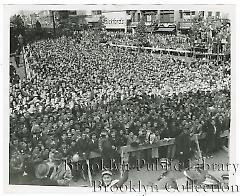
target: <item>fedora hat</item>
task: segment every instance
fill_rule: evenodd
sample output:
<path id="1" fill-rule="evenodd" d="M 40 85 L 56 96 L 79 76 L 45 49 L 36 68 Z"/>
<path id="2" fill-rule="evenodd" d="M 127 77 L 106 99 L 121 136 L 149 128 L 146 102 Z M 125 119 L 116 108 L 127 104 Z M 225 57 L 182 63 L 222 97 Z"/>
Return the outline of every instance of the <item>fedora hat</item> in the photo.
<path id="1" fill-rule="evenodd" d="M 42 163 L 38 165 L 35 170 L 35 174 L 36 178 L 41 179 L 47 176 L 49 172 L 50 168 L 49 168 L 48 164 L 44 163 Z"/>

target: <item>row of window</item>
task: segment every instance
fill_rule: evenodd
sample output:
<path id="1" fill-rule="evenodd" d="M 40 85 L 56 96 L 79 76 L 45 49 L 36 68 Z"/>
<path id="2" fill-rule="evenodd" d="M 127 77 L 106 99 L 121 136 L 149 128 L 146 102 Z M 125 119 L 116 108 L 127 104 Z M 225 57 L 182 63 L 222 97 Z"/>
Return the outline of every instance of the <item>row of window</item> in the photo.
<path id="1" fill-rule="evenodd" d="M 167 12 L 163 11 L 165 12 L 160 12 L 160 20 L 161 22 L 170 23 L 174 22 L 174 12 Z M 142 16 L 144 19 L 144 21 L 148 22 L 152 22 L 156 20 L 156 15 L 150 15 L 147 14 Z M 137 16 L 134 12 L 132 15 L 132 22 L 139 22 L 141 17 L 140 13 L 137 13 Z"/>
<path id="2" fill-rule="evenodd" d="M 194 16 L 197 13 L 194 11 L 185 11 L 181 10 L 179 11 L 181 20 L 183 17 L 183 15 L 189 16 L 192 15 Z M 174 10 L 160 10 L 160 17 L 162 16 L 164 17 L 166 15 L 170 15 L 170 19 L 173 14 L 174 16 Z M 140 13 L 136 13 L 134 11 L 132 14 L 133 18 L 133 22 L 141 21 L 140 20 Z M 102 11 L 100 10 L 94 10 L 90 13 L 92 13 L 92 15 L 101 15 L 102 13 Z M 73 10 L 70 10 L 69 13 L 69 15 L 77 15 L 77 12 Z M 207 13 L 207 17 L 209 17 L 213 16 L 213 12 L 212 11 L 208 11 Z M 204 17 L 205 13 L 205 11 L 200 11 L 199 14 L 200 16 Z M 216 12 L 215 16 L 218 17 L 220 17 L 220 12 Z M 127 14 L 129 14 L 132 12 L 129 10 L 128 9 Z M 148 18 L 152 16 L 153 15 L 147 15 Z M 151 19 L 147 19 L 147 21 L 151 21 Z M 135 13 L 136 14 L 138 15 L 136 17 Z"/>
<path id="3" fill-rule="evenodd" d="M 191 15 L 195 16 L 194 15 L 197 13 L 194 11 L 181 11 L 180 9 L 180 18 L 183 18 L 183 14 L 186 15 L 190 16 Z M 212 11 L 208 11 L 207 13 L 207 17 L 209 17 L 213 16 L 213 12 Z M 205 11 L 200 11 L 199 14 L 200 16 L 204 17 L 205 15 Z M 218 17 L 220 17 L 220 12 L 216 12 L 215 16 Z"/>
<path id="4" fill-rule="evenodd" d="M 93 15 L 101 15 L 102 13 L 102 11 L 100 10 L 92 10 L 91 13 Z M 70 15 L 77 15 L 77 11 L 73 10 L 69 10 L 68 13 Z"/>
<path id="5" fill-rule="evenodd" d="M 170 22 L 168 23 L 174 22 L 174 10 L 161 10 L 160 13 L 160 21 L 165 22 Z M 183 19 L 185 15 L 186 16 L 191 16 L 189 15 L 195 16 L 196 14 L 196 12 L 194 11 L 184 11 L 180 10 L 180 19 Z M 133 12 L 132 15 L 132 22 L 139 22 L 141 17 L 140 13 L 137 13 Z M 144 16 L 145 21 L 150 22 L 156 19 L 155 15 L 146 15 Z M 207 13 L 207 17 L 211 17 L 213 16 L 213 12 L 212 11 L 208 11 Z M 205 13 L 204 11 L 200 11 L 199 14 L 200 16 L 204 17 Z M 215 17 L 220 17 L 220 12 L 216 12 L 215 15 Z"/>

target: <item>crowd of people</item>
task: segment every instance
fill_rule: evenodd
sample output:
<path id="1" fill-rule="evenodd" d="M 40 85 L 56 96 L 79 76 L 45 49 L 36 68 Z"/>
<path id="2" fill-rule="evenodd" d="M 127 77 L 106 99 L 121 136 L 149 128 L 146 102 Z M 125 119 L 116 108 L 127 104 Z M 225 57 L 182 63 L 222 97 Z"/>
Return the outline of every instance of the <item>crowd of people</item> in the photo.
<path id="1" fill-rule="evenodd" d="M 173 34 L 161 34 L 157 33 L 155 34 L 147 33 L 146 36 L 148 37 L 146 37 L 148 44 L 149 47 L 159 48 L 166 49 L 172 49 L 177 50 L 175 49 L 188 50 L 192 51 L 192 44 L 189 36 L 185 34 L 181 34 L 177 35 Z M 138 39 L 137 34 L 116 32 L 107 32 L 106 34 L 107 40 L 114 44 L 121 45 L 134 46 L 138 46 L 139 42 Z"/>
<path id="2" fill-rule="evenodd" d="M 36 177 L 34 170 L 40 163 L 49 160 L 53 157 L 57 160 L 65 158 L 71 159 L 76 154 L 86 158 L 91 150 L 100 153 L 105 161 L 112 159 L 119 163 L 119 150 L 122 146 L 136 144 L 151 144 L 165 138 L 174 138 L 181 137 L 183 133 L 189 135 L 207 133 L 207 139 L 201 145 L 207 156 L 216 151 L 220 133 L 230 128 L 230 92 L 231 84 L 230 61 L 204 60 L 184 58 L 167 55 L 161 55 L 151 54 L 146 51 L 138 52 L 122 48 L 100 44 L 97 35 L 90 31 L 85 31 L 79 36 L 69 37 L 63 36 L 59 38 L 37 41 L 29 47 L 34 58 L 31 68 L 35 73 L 34 77 L 10 84 L 10 184 L 27 183 L 21 181 L 21 176 L 29 176 L 28 181 Z M 150 158 L 166 157 L 164 149 L 157 151 L 151 151 Z M 184 156 L 180 147 L 169 159 L 180 158 Z M 71 168 L 74 179 L 78 179 L 78 172 Z M 58 185 L 64 185 L 69 182 L 69 178 L 63 182 L 59 182 Z M 141 155 L 149 158 L 149 153 Z M 132 154 L 132 159 L 136 156 Z"/>
<path id="3" fill-rule="evenodd" d="M 174 34 L 168 34 L 150 33 L 146 33 L 147 46 L 149 47 L 165 49 L 179 50 L 196 51 L 201 51 L 207 53 L 207 52 L 212 53 L 225 53 L 229 52 L 230 48 L 230 32 L 225 29 L 217 33 L 214 37 L 212 36 L 213 32 L 206 31 L 202 30 L 195 36 L 189 36 L 189 34 L 180 34 L 182 33 Z M 114 44 L 120 45 L 135 46 L 139 46 L 139 42 L 137 34 L 126 33 L 116 32 L 108 32 L 104 38 L 106 40 Z"/>
<path id="4" fill-rule="evenodd" d="M 147 46 L 155 48 L 170 49 L 177 50 L 200 51 L 207 53 L 207 52 L 212 53 L 230 53 L 230 40 L 231 34 L 230 29 L 230 25 L 225 22 L 221 20 L 202 20 L 202 21 L 195 23 L 195 28 L 192 29 L 193 32 L 187 34 L 179 32 L 175 34 L 171 34 L 163 33 L 162 34 L 154 32 L 150 33 L 145 33 L 147 44 Z M 106 32 L 103 39 L 104 41 L 108 41 L 114 44 L 132 46 L 139 46 L 138 34 L 137 32 L 133 34 L 132 33 L 116 32 Z"/>
<path id="5" fill-rule="evenodd" d="M 17 73 L 16 69 L 12 64 L 11 62 L 10 65 L 10 71 L 9 69 L 10 73 L 10 83 L 14 84 L 18 84 L 20 79 L 19 75 Z"/>

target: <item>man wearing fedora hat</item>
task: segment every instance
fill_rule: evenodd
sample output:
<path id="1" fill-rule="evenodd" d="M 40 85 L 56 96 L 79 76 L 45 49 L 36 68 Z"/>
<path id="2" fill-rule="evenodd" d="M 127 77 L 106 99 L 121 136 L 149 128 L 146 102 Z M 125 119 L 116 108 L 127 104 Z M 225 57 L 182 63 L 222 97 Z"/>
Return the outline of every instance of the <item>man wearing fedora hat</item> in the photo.
<path id="1" fill-rule="evenodd" d="M 57 186 L 58 184 L 58 182 L 54 180 L 49 178 L 48 176 L 50 168 L 48 164 L 44 163 L 42 163 L 38 165 L 35 170 L 35 175 L 36 179 L 32 181 L 32 185 L 49 186 Z"/>

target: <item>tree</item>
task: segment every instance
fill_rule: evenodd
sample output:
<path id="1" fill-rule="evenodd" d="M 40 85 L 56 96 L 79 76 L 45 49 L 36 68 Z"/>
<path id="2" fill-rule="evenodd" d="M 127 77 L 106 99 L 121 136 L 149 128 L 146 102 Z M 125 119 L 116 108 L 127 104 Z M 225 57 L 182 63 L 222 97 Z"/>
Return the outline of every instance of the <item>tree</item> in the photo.
<path id="1" fill-rule="evenodd" d="M 17 34 L 21 34 L 24 35 L 25 33 L 25 28 L 24 23 L 20 15 L 15 15 L 11 17 L 10 20 L 11 26 L 13 27 Z"/>
<path id="2" fill-rule="evenodd" d="M 137 45 L 140 46 L 146 46 L 148 45 L 147 34 L 147 29 L 145 24 L 145 20 L 144 22 L 143 17 L 138 24 L 136 28 L 136 31 L 137 43 L 138 41 Z"/>
<path id="3" fill-rule="evenodd" d="M 25 28 L 24 23 L 20 15 L 16 15 L 15 13 L 10 19 L 10 51 L 11 53 L 14 52 L 19 49 L 20 45 L 18 38 L 19 35 L 24 36 L 25 36 Z M 24 41 L 23 39 L 22 42 Z"/>
<path id="4" fill-rule="evenodd" d="M 152 25 L 153 27 L 153 31 L 157 30 L 158 28 L 159 23 L 160 23 L 159 19 L 158 19 L 154 21 Z"/>
<path id="5" fill-rule="evenodd" d="M 105 23 L 106 17 L 104 16 L 100 16 L 99 20 L 98 21 L 96 26 L 98 31 L 99 30 L 102 31 L 106 29 Z"/>
<path id="6" fill-rule="evenodd" d="M 43 31 L 41 25 L 41 23 L 37 20 L 35 27 L 36 27 L 35 30 L 34 36 L 36 36 L 35 39 L 41 39 L 43 36 Z"/>

